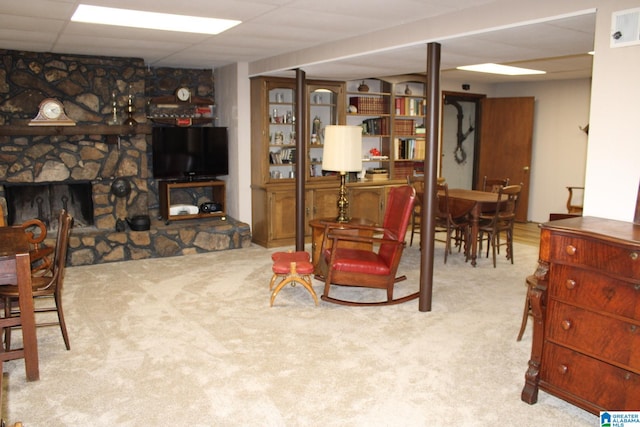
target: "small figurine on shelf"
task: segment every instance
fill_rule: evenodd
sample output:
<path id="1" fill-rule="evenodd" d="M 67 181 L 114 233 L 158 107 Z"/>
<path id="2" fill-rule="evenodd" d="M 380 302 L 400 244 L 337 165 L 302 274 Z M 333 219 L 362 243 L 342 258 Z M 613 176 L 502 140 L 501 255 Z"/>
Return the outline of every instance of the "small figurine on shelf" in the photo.
<path id="1" fill-rule="evenodd" d="M 406 85 L 404 92 L 404 94 L 408 96 L 412 95 L 412 92 L 410 88 L 409 89 L 409 85 Z"/>
<path id="2" fill-rule="evenodd" d="M 137 121 L 132 117 L 136 111 L 135 100 L 132 88 L 130 84 L 129 89 L 128 100 L 126 109 L 128 116 L 124 123 L 125 125 L 133 127 L 137 125 Z"/>
<path id="3" fill-rule="evenodd" d="M 315 116 L 312 123 L 311 144 L 322 144 L 322 134 L 323 132 L 321 119 L 317 116 Z"/>
<path id="4" fill-rule="evenodd" d="M 283 144 L 284 140 L 284 136 L 282 131 L 280 131 L 275 133 L 274 143 L 277 144 Z"/>
<path id="5" fill-rule="evenodd" d="M 367 92 L 369 91 L 369 87 L 368 86 L 365 82 L 364 79 L 361 84 L 358 87 L 358 91 L 361 92 Z"/>
<path id="6" fill-rule="evenodd" d="M 312 133 L 317 135 L 320 133 L 321 125 L 321 119 L 317 116 L 315 116 L 313 120 Z"/>
<path id="7" fill-rule="evenodd" d="M 115 89 L 112 93 L 112 116 L 108 123 L 110 125 L 120 125 L 121 121 L 118 115 L 118 107 Z"/>

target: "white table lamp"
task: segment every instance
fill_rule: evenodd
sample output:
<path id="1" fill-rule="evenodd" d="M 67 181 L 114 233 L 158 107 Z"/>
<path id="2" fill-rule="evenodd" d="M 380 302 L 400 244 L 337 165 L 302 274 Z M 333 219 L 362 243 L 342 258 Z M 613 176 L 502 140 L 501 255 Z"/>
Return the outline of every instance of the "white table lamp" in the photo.
<path id="1" fill-rule="evenodd" d="M 362 128 L 359 126 L 337 125 L 327 125 L 324 130 L 324 145 L 322 165 L 323 170 L 339 172 L 340 178 L 340 187 L 337 205 L 338 207 L 337 222 L 347 222 L 351 219 L 348 216 L 348 209 L 349 203 L 346 190 L 346 174 L 349 172 L 360 172 L 362 168 Z"/>

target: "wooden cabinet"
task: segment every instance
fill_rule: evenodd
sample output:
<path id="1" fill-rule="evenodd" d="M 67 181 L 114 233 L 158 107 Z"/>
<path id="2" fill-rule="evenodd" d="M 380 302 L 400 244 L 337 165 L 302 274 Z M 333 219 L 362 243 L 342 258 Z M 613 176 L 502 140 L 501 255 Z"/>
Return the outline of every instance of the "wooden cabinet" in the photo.
<path id="1" fill-rule="evenodd" d="M 351 217 L 366 220 L 374 224 L 381 225 L 383 221 L 386 199 L 386 192 L 384 186 L 360 186 L 349 188 L 350 208 L 350 213 Z"/>
<path id="2" fill-rule="evenodd" d="M 226 219 L 225 182 L 217 180 L 209 181 L 193 181 L 183 182 L 159 181 L 159 194 L 160 212 L 161 216 L 167 223 L 173 220 L 179 220 L 216 217 L 224 220 Z M 195 211 L 191 212 L 185 207 L 181 210 L 178 206 L 187 206 Z M 207 204 L 204 210 L 199 208 L 204 204 Z"/>
<path id="3" fill-rule="evenodd" d="M 295 152 L 301 144 L 295 133 L 296 83 L 294 79 L 275 77 L 256 77 L 251 80 L 251 144 L 252 238 L 255 243 L 268 247 L 291 245 L 295 243 L 295 214 L 296 210 L 294 166 Z M 312 219 L 337 217 L 337 201 L 339 181 L 334 172 L 327 174 L 322 169 L 322 162 L 325 126 L 331 124 L 354 124 L 361 125 L 367 120 L 368 129 L 363 150 L 365 155 L 374 147 L 386 155 L 386 159 L 369 158 L 364 167 L 389 167 L 391 150 L 390 127 L 391 83 L 367 79 L 371 86 L 367 93 L 357 91 L 360 84 L 331 81 L 307 80 L 304 86 L 304 109 L 306 117 L 304 139 L 306 148 L 305 158 L 307 163 L 304 176 L 305 190 L 305 235 L 310 238 L 311 230 L 307 223 Z M 399 180 L 386 179 L 383 183 L 358 180 L 355 173 L 350 173 L 348 182 L 351 216 L 378 223 L 382 221 L 387 191 L 387 187 L 406 183 L 406 177 Z M 360 97 L 361 101 L 351 101 L 362 107 L 361 112 L 347 115 L 346 105 L 350 97 Z M 377 104 L 377 110 L 368 110 L 364 106 L 372 103 Z"/>
<path id="4" fill-rule="evenodd" d="M 338 183 L 336 179 L 336 183 L 335 187 L 315 189 L 312 193 L 313 194 L 312 198 L 311 215 L 313 219 L 322 218 L 331 218 L 336 219 L 338 215 L 337 198 L 338 200 Z"/>
<path id="5" fill-rule="evenodd" d="M 295 131 L 295 81 L 291 79 L 274 78 L 256 78 L 251 81 L 252 108 L 251 113 L 251 150 L 252 184 L 263 185 L 270 183 L 281 183 L 285 181 L 294 182 L 290 175 L 294 168 L 295 151 L 297 146 Z"/>
<path id="6" fill-rule="evenodd" d="M 636 224 L 590 217 L 581 217 L 549 222 L 541 226 L 540 262 L 528 294 L 534 318 L 533 345 L 521 399 L 531 404 L 536 402 L 539 388 L 546 391 L 595 414 L 605 410 L 637 410 L 640 406 L 640 224 Z"/>

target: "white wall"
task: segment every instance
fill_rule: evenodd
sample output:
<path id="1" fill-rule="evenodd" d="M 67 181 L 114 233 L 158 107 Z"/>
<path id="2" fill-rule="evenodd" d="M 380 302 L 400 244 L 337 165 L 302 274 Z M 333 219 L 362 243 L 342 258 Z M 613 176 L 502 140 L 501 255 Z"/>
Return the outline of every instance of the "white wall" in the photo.
<path id="1" fill-rule="evenodd" d="M 530 167 L 530 190 L 528 220 L 536 222 L 546 222 L 550 213 L 565 213 L 568 194 L 566 186 L 584 186 L 588 136 L 579 128 L 585 126 L 589 120 L 589 112 L 591 80 L 587 79 L 579 80 L 561 80 L 546 82 L 507 84 L 494 85 L 489 94 L 492 97 L 516 97 L 531 96 L 535 97 L 534 128 L 532 146 L 532 163 Z"/>
<path id="2" fill-rule="evenodd" d="M 225 178 L 226 184 L 226 194 L 227 214 L 233 218 L 251 225 L 250 159 L 251 152 L 250 125 L 250 88 L 247 63 L 238 63 L 215 70 L 215 94 L 217 109 L 217 126 L 227 126 L 229 135 L 229 164 L 230 174 Z"/>
<path id="3" fill-rule="evenodd" d="M 640 139 L 638 135 L 638 125 L 640 121 L 640 45 L 625 47 L 611 48 L 611 13 L 617 11 L 640 7 L 640 0 L 612 0 L 601 1 L 597 15 L 590 120 L 590 132 L 586 171 L 584 214 L 628 221 L 633 220 L 640 176 Z"/>

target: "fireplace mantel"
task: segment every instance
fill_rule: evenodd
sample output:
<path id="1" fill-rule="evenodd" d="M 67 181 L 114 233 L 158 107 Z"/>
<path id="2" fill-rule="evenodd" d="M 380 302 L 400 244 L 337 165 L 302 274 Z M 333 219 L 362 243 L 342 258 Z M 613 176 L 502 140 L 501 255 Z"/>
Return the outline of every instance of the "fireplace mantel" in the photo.
<path id="1" fill-rule="evenodd" d="M 151 125 L 147 124 L 139 124 L 133 127 L 124 125 L 117 125 L 115 126 L 103 124 L 94 124 L 90 125 L 62 126 L 39 126 L 17 125 L 10 125 L 0 126 L 0 136 L 46 136 L 69 135 L 111 135 L 115 136 L 120 135 L 147 134 L 151 134 Z M 115 143 L 116 141 L 108 141 Z"/>

